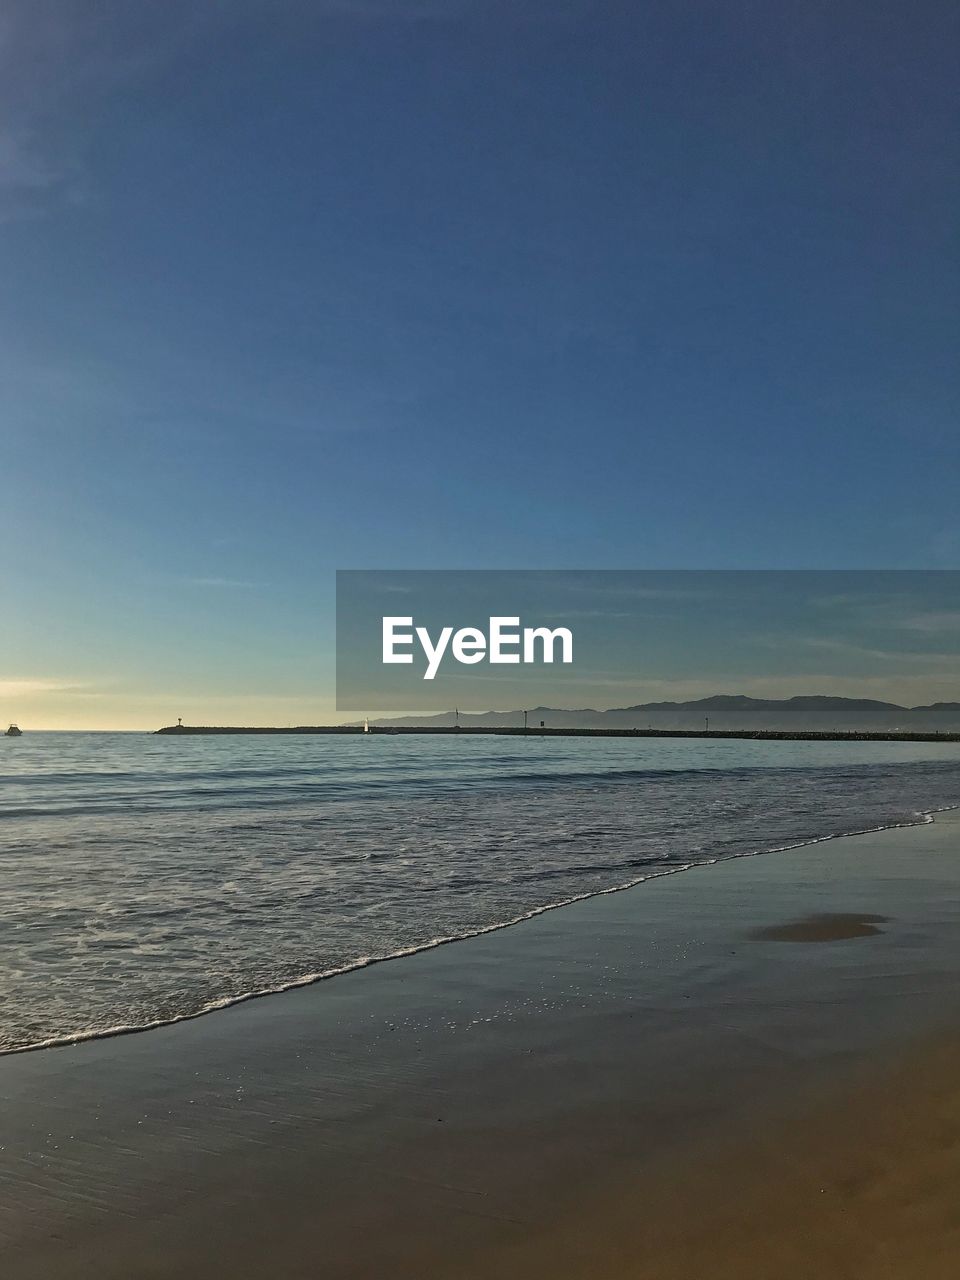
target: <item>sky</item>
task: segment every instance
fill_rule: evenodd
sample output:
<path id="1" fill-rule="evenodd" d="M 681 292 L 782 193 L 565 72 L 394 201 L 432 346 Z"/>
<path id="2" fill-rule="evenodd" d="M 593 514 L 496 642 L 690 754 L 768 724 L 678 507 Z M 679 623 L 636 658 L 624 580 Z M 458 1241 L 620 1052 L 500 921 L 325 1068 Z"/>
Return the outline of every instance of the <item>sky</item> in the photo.
<path id="1" fill-rule="evenodd" d="M 334 574 L 342 568 L 951 568 L 960 560 L 957 511 L 958 17 L 954 4 L 837 0 L 789 7 L 760 0 L 607 3 L 481 0 L 6 0 L 0 19 L 0 716 L 29 726 L 150 728 L 163 723 L 292 723 L 334 720 Z M 749 675 L 717 672 L 721 692 L 751 692 Z M 960 633 L 944 610 L 945 647 Z"/>

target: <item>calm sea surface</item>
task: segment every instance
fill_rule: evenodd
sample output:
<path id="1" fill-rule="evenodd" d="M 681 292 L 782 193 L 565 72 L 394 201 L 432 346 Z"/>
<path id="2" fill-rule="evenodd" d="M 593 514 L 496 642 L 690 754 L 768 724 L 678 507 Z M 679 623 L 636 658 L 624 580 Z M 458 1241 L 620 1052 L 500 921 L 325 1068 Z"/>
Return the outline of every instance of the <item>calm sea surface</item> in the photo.
<path id="1" fill-rule="evenodd" d="M 960 745 L 758 743 L 731 741 L 388 737 L 156 737 L 148 734 L 34 734 L 0 742 L 0 1049 L 8 1050 L 190 1016 L 235 1000 L 517 920 L 553 905 L 711 861 L 915 819 L 927 811 L 960 804 Z"/>

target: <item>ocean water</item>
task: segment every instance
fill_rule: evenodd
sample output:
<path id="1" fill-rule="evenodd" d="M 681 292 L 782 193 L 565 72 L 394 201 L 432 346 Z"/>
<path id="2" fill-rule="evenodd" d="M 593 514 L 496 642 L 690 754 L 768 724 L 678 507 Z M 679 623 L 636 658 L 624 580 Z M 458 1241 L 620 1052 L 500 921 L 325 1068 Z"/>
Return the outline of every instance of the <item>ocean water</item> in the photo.
<path id="1" fill-rule="evenodd" d="M 171 1021 L 451 939 L 508 924 L 582 896 L 609 891 L 720 859 L 760 853 L 856 831 L 922 820 L 924 813 L 960 804 L 960 745 L 946 744 L 836 743 L 454 737 L 157 737 L 149 734 L 35 733 L 0 742 L 0 1050 L 5 1052 Z"/>

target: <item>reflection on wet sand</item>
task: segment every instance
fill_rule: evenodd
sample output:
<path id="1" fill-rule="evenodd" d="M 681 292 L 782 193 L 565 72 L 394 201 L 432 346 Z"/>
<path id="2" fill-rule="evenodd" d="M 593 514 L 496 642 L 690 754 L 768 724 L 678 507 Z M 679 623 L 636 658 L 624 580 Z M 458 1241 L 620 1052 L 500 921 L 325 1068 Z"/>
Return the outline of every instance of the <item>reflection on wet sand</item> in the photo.
<path id="1" fill-rule="evenodd" d="M 784 942 L 819 943 L 874 936 L 884 932 L 878 926 L 889 922 L 890 916 L 854 913 L 819 913 L 796 920 L 752 930 L 749 936 L 752 940 Z"/>

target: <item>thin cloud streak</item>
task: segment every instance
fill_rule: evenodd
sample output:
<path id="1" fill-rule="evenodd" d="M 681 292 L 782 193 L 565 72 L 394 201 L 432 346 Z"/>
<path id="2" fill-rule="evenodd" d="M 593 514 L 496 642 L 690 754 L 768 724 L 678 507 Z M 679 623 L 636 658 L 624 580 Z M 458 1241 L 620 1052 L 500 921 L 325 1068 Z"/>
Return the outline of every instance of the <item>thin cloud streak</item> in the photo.
<path id="1" fill-rule="evenodd" d="M 40 694 L 70 692 L 88 689 L 89 685 L 82 682 L 55 679 L 35 678 L 0 678 L 0 696 L 13 698 Z"/>
<path id="2" fill-rule="evenodd" d="M 266 584 L 253 581 L 213 576 L 215 577 L 191 577 L 180 579 L 181 584 L 190 587 L 237 589 L 243 590 L 257 589 Z"/>
<path id="3" fill-rule="evenodd" d="M 825 637 L 795 637 L 796 642 L 809 648 L 816 649 L 862 659 L 901 663 L 908 665 L 927 664 L 941 668 L 960 670 L 960 652 L 916 652 L 901 650 L 888 650 Z"/>

